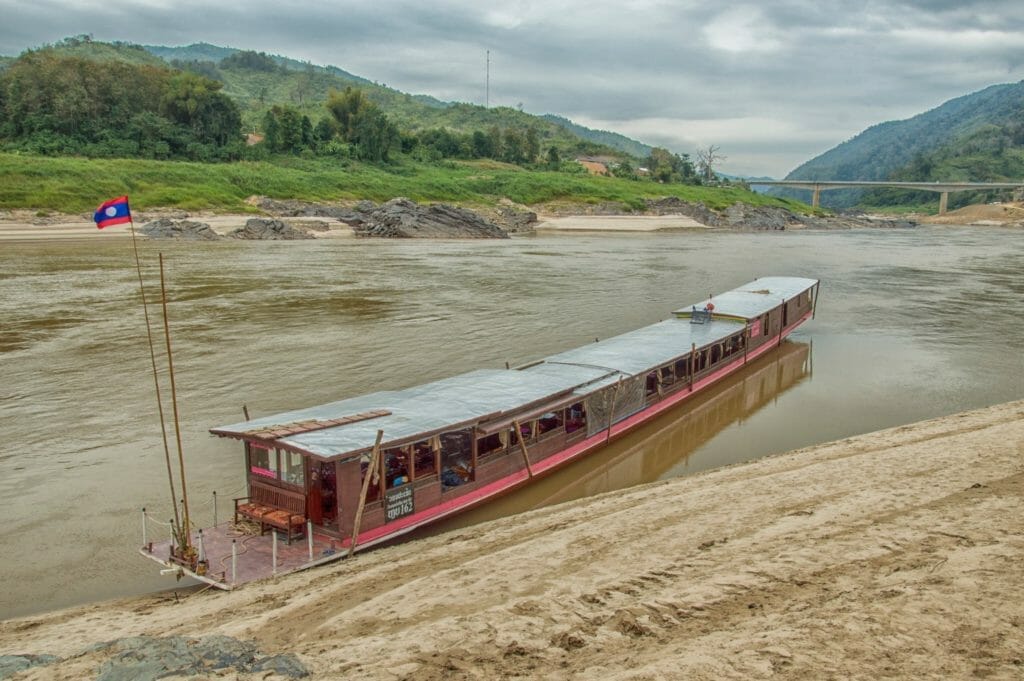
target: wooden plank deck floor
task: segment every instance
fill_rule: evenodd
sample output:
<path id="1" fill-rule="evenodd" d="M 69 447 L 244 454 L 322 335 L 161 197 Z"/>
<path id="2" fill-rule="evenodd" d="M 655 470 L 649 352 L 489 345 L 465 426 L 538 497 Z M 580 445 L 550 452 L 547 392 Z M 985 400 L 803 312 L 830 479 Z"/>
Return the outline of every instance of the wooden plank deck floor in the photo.
<path id="1" fill-rule="evenodd" d="M 312 560 L 306 536 L 295 538 L 289 546 L 283 534 L 278 535 L 276 572 L 273 563 L 273 530 L 262 535 L 240 531 L 229 521 L 213 527 L 204 528 L 202 532 L 203 544 L 209 567 L 206 575 L 201 576 L 186 568 L 182 571 L 189 576 L 222 589 L 230 589 L 248 582 L 297 571 L 342 558 L 346 555 L 339 541 L 313 532 Z M 140 549 L 142 554 L 169 568 L 178 566 L 169 562 L 171 540 L 165 540 Z M 237 571 L 232 575 L 232 543 L 237 547 Z M 199 534 L 197 530 L 193 535 L 193 541 L 198 548 Z"/>

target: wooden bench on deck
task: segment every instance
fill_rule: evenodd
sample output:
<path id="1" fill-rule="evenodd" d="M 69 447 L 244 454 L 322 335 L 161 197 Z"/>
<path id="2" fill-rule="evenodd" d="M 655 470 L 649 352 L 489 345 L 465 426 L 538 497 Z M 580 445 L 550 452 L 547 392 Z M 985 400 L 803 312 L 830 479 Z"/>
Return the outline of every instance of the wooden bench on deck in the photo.
<path id="1" fill-rule="evenodd" d="M 259 522 L 262 536 L 270 527 L 285 531 L 289 545 L 293 537 L 301 537 L 306 527 L 306 498 L 304 494 L 254 480 L 250 480 L 250 496 L 234 499 L 235 510 L 234 521 L 237 525 L 240 516 Z"/>

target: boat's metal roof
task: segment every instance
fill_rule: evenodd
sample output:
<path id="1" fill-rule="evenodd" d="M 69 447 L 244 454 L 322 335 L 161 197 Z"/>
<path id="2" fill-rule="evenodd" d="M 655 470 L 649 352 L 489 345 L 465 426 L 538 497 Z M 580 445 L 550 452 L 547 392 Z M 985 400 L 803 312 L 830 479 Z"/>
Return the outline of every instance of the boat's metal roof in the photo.
<path id="1" fill-rule="evenodd" d="M 817 280 L 805 278 L 772 276 L 763 277 L 737 288 L 702 301 L 695 305 L 698 310 L 704 308 L 709 302 L 714 304 L 714 314 L 734 316 L 749 319 L 757 317 L 779 305 L 782 300 L 788 300 L 817 284 Z M 675 314 L 687 314 L 691 312 L 692 306 L 675 310 Z"/>
<path id="2" fill-rule="evenodd" d="M 263 440 L 268 436 L 255 433 L 298 424 L 358 416 L 362 419 L 340 425 L 313 425 L 307 431 L 279 435 L 271 442 L 326 458 L 334 458 L 367 450 L 373 446 L 378 429 L 383 431 L 384 444 L 406 442 L 456 426 L 509 417 L 531 406 L 588 394 L 623 377 L 638 375 L 688 353 L 694 344 L 699 348 L 744 329 L 743 322 L 717 319 L 704 324 L 692 324 L 689 319 L 675 317 L 636 330 L 548 357 L 522 370 L 479 370 L 406 389 L 379 392 L 211 429 L 214 434 Z M 762 279 L 714 298 L 715 312 L 752 318 L 815 284 L 815 280 L 775 277 Z M 366 413 L 380 410 L 382 415 L 366 418 Z"/>

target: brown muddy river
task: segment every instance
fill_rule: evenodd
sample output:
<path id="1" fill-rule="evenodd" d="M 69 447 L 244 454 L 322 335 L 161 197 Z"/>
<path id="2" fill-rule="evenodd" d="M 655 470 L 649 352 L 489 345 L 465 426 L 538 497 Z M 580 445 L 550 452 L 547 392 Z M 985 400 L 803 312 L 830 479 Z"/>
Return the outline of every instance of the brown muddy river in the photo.
<path id="1" fill-rule="evenodd" d="M 253 415 L 264 415 L 381 389 L 399 388 L 482 367 L 514 365 L 657 321 L 683 305 L 765 274 L 797 275 L 822 279 L 817 317 L 799 330 L 786 345 L 704 395 L 609 448 L 529 488 L 443 526 L 447 528 L 626 486 L 688 473 L 907 422 L 1024 397 L 1024 230 L 987 227 L 753 234 L 695 232 L 549 235 L 485 242 L 322 240 L 313 242 L 201 244 L 141 243 L 149 294 L 156 299 L 158 250 L 167 258 L 175 365 L 193 518 L 209 523 L 216 489 L 222 519 L 244 484 L 240 445 L 206 434 L 209 427 L 240 421 L 243 403 Z M 0 617 L 10 617 L 82 602 L 174 587 L 173 578 L 159 576 L 156 564 L 139 556 L 141 507 L 170 518 L 164 459 L 130 242 L 100 233 L 77 242 L 0 243 L 0 466 L 0 498 L 5 518 L 0 534 Z"/>

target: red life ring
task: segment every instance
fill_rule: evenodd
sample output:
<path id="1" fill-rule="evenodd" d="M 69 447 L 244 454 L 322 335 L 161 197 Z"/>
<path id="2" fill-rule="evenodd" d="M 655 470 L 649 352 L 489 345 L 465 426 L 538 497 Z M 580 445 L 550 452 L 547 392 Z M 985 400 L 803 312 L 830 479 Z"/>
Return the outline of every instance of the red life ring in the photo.
<path id="1" fill-rule="evenodd" d="M 715 308 L 714 304 L 710 302 L 707 304 L 705 309 L 709 311 L 713 311 Z"/>

